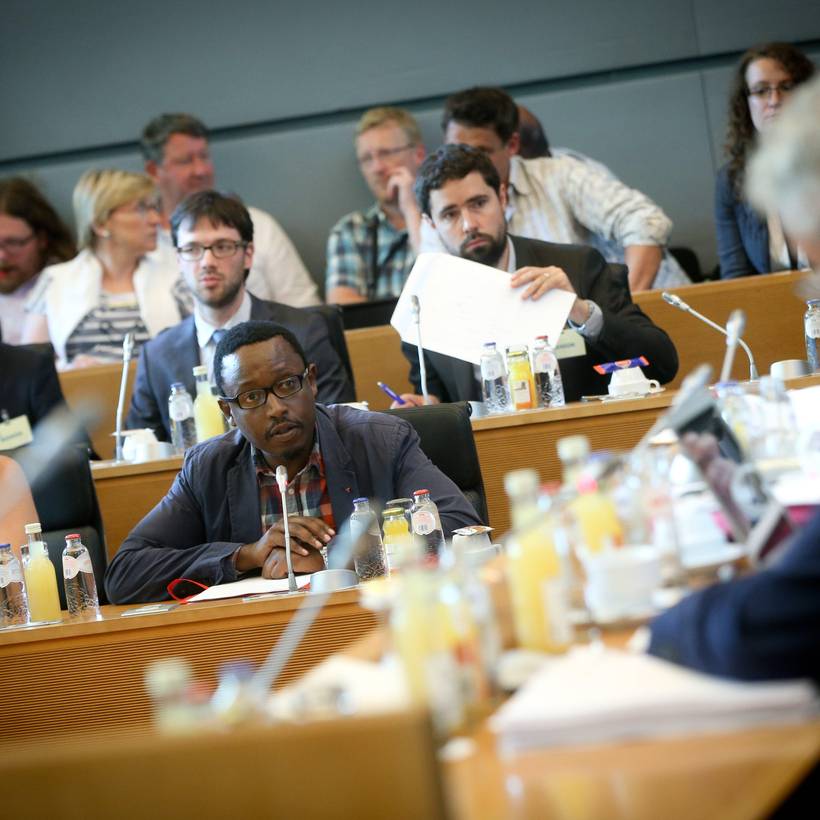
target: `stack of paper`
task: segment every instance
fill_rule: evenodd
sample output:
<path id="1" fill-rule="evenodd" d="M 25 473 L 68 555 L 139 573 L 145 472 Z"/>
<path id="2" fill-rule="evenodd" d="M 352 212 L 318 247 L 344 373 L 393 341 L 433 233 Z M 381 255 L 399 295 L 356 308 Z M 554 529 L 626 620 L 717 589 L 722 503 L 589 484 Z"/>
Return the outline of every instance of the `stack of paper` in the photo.
<path id="1" fill-rule="evenodd" d="M 231 598 L 252 595 L 278 593 L 287 593 L 289 589 L 289 583 L 287 578 L 281 579 L 266 579 L 258 576 L 254 576 L 237 581 L 212 586 L 189 599 L 188 603 Z M 296 579 L 297 587 L 301 590 L 309 585 L 312 575 L 298 575 Z"/>
<path id="2" fill-rule="evenodd" d="M 783 723 L 801 721 L 818 712 L 818 693 L 809 681 L 792 681 L 781 683 L 737 683 L 703 675 L 646 655 L 637 655 L 594 647 L 575 650 L 568 656 L 547 664 L 491 718 L 490 724 L 504 752 L 555 745 L 590 744 L 639 738 L 734 730 L 765 723 Z"/>

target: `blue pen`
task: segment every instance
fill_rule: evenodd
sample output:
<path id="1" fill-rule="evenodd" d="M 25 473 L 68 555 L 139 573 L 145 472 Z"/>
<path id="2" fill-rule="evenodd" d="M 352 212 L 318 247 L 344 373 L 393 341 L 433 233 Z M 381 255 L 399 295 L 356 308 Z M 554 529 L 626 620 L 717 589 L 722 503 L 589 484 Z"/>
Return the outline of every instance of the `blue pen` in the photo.
<path id="1" fill-rule="evenodd" d="M 396 402 L 402 406 L 408 403 L 404 400 L 382 381 L 377 381 L 377 386 L 387 395 Z"/>

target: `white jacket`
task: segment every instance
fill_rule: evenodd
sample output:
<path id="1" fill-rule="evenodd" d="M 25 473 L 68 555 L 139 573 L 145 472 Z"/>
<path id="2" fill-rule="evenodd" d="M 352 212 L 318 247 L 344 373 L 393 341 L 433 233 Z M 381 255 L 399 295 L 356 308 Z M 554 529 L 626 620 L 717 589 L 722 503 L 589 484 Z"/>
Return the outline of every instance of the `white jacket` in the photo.
<path id="1" fill-rule="evenodd" d="M 45 268 L 27 303 L 27 311 L 46 315 L 50 339 L 59 358 L 65 360 L 66 343 L 70 336 L 90 310 L 99 304 L 103 272 L 101 263 L 90 249 L 84 249 L 72 260 Z M 169 265 L 169 257 L 155 252 L 143 257 L 134 274 L 134 289 L 144 323 L 151 336 L 155 336 L 162 330 L 178 323 L 182 317 L 173 294 L 173 286 L 179 275 L 176 267 Z"/>

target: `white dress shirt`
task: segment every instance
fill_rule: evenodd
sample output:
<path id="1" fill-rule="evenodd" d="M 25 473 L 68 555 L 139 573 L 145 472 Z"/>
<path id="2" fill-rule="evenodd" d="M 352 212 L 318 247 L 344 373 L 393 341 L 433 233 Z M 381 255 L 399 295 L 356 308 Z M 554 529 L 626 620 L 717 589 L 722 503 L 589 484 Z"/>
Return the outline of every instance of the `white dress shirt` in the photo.
<path id="1" fill-rule="evenodd" d="M 214 384 L 213 371 L 213 362 L 216 344 L 213 338 L 214 330 L 228 330 L 250 319 L 251 313 L 251 298 L 246 290 L 238 310 L 227 322 L 220 326 L 209 323 L 201 314 L 198 302 L 194 310 L 194 322 L 196 331 L 200 363 L 207 367 L 209 383 Z"/>

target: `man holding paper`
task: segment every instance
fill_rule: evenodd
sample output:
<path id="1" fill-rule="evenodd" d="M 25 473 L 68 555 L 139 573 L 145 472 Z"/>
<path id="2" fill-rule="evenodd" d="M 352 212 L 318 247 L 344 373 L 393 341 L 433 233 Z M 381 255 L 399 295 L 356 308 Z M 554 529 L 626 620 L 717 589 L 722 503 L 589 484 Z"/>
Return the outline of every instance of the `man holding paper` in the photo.
<path id="1" fill-rule="evenodd" d="M 566 324 L 573 333 L 561 336 L 569 355 L 559 361 L 567 401 L 578 401 L 581 396 L 607 392 L 607 377 L 593 371 L 594 364 L 644 356 L 649 360 L 646 375 L 664 384 L 674 378 L 678 365 L 677 353 L 669 337 L 632 303 L 622 266 L 609 266 L 597 251 L 589 247 L 544 242 L 508 235 L 505 214 L 506 196 L 495 167 L 484 152 L 462 145 L 445 145 L 427 159 L 418 173 L 415 190 L 425 221 L 432 225 L 449 254 L 510 273 L 509 285 L 521 300 L 537 301 L 554 290 L 572 295 Z M 480 386 L 473 363 L 431 350 L 424 350 L 430 401 L 481 400 Z M 411 363 L 410 382 L 420 391 L 419 367 L 416 347 L 403 343 L 403 351 Z M 420 405 L 424 399 L 418 394 L 403 394 L 404 402 Z M 469 306 L 471 292 L 466 289 L 462 296 Z"/>

